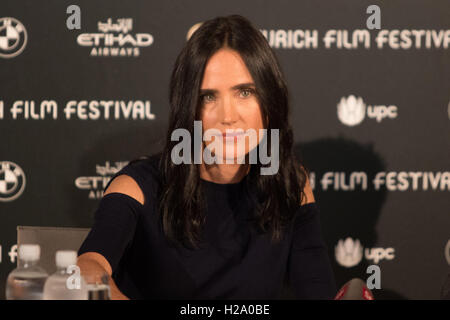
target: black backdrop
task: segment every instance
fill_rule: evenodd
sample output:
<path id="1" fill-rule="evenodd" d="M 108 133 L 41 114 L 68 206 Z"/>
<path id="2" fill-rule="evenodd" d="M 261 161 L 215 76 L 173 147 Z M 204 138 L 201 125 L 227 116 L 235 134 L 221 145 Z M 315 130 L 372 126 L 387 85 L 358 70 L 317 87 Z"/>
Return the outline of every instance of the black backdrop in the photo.
<path id="1" fill-rule="evenodd" d="M 160 150 L 168 117 L 168 82 L 172 66 L 190 28 L 197 23 L 220 15 L 241 14 L 248 18 L 264 33 L 279 59 L 288 82 L 292 100 L 291 120 L 294 128 L 297 153 L 312 171 L 316 199 L 321 208 L 323 228 L 339 286 L 352 277 L 367 278 L 366 267 L 375 263 L 381 267 L 381 289 L 374 292 L 376 298 L 436 299 L 449 269 L 450 259 L 450 131 L 450 55 L 449 1 L 280 1 L 38 1 L 2 0 L 0 4 L 0 244 L 0 297 L 4 297 L 4 286 L 7 275 L 14 267 L 13 256 L 17 225 L 90 227 L 104 184 L 111 175 L 131 159 Z M 76 3 L 81 9 L 81 30 L 70 30 L 66 27 L 67 7 Z M 368 30 L 366 8 L 373 4 L 379 5 L 381 12 L 381 30 Z M 127 43 L 109 45 L 103 39 L 105 33 L 125 37 Z M 342 35 L 348 42 L 333 41 L 329 47 L 323 39 L 336 39 Z M 351 40 L 359 34 L 369 42 Z M 34 103 L 34 114 L 24 111 Z M 126 56 L 110 56 L 118 52 Z M 311 41 L 303 41 L 306 34 Z"/>

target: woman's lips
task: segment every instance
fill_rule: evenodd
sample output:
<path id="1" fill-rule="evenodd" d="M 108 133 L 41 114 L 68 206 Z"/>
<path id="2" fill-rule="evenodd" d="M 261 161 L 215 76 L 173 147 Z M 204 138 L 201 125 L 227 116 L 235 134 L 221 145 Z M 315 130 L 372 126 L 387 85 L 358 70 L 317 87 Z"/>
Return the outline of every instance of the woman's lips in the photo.
<path id="1" fill-rule="evenodd" d="M 233 131 L 227 131 L 222 133 L 222 138 L 227 141 L 236 141 L 239 137 L 243 136 L 245 132 L 242 130 L 237 130 Z"/>
<path id="2" fill-rule="evenodd" d="M 230 132 L 226 133 L 222 133 L 222 136 L 225 137 L 231 137 L 240 136 L 244 134 L 244 132 Z"/>

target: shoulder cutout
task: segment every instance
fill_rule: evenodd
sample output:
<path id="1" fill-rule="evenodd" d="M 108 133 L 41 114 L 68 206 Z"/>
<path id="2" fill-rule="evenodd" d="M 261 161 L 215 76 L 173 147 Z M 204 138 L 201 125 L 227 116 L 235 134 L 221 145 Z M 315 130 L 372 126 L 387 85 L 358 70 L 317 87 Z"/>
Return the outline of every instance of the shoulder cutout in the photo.
<path id="1" fill-rule="evenodd" d="M 301 205 L 309 204 L 310 203 L 314 203 L 315 201 L 314 195 L 312 189 L 310 185 L 309 178 L 307 173 L 306 170 L 305 171 L 302 165 L 301 169 L 306 175 L 306 181 L 304 189 L 305 198 L 302 199 L 302 201 Z"/>
<path id="2" fill-rule="evenodd" d="M 129 196 L 133 198 L 143 205 L 144 205 L 145 199 L 144 195 L 141 189 L 135 180 L 131 177 L 125 174 L 121 174 L 115 178 L 111 182 L 107 189 L 105 190 L 104 195 L 111 193 L 121 193 Z"/>

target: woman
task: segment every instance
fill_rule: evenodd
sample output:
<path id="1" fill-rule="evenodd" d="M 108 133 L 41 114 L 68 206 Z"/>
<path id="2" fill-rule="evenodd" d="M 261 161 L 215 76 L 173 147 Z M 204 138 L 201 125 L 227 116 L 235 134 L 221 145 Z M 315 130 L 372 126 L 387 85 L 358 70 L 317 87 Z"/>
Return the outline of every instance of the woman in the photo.
<path id="1" fill-rule="evenodd" d="M 278 61 L 262 34 L 246 18 L 236 15 L 205 21 L 188 41 L 177 58 L 171 78 L 170 89 L 170 115 L 167 142 L 161 154 L 133 161 L 113 176 L 106 189 L 96 214 L 94 225 L 79 251 L 78 261 L 82 274 L 99 275 L 105 272 L 110 276 L 112 299 L 270 299 L 285 298 L 285 288 L 289 289 L 296 299 L 330 299 L 336 292 L 332 271 L 321 235 L 318 210 L 305 171 L 295 159 L 292 149 L 293 139 L 288 119 L 288 92 Z M 173 139 L 177 130 L 195 136 L 195 121 L 201 121 L 203 131 L 214 130 L 220 134 L 208 141 L 203 141 L 199 148 L 191 141 L 188 148 L 180 152 L 180 141 Z M 260 156 L 256 162 L 250 162 L 250 155 L 262 149 L 263 140 L 271 147 L 269 153 L 272 163 L 263 162 Z M 221 161 L 197 163 L 193 158 L 200 153 Z M 242 131 L 257 131 L 256 141 L 242 135 Z M 262 174 L 262 169 L 272 166 L 277 161 L 273 174 Z M 231 129 L 231 135 L 225 135 Z"/>

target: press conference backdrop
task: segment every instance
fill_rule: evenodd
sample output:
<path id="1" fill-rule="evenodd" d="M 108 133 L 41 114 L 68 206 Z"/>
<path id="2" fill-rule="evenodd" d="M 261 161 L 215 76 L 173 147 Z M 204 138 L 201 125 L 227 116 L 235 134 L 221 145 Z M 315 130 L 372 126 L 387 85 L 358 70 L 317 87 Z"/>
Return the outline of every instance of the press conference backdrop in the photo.
<path id="1" fill-rule="evenodd" d="M 296 153 L 311 171 L 311 180 L 320 209 L 324 235 L 339 287 L 353 277 L 368 279 L 367 266 L 378 265 L 381 273 L 381 289 L 373 289 L 375 299 L 437 299 L 450 267 L 450 48 L 450 1 L 365 1 L 361 0 L 319 1 L 105 1 L 43 1 L 1 0 L 0 6 L 0 292 L 3 298 L 7 274 L 16 266 L 16 225 L 80 227 L 91 227 L 102 190 L 110 177 L 132 159 L 160 151 L 168 119 L 168 83 L 174 62 L 193 25 L 217 16 L 239 13 L 248 18 L 265 36 L 279 59 L 290 90 Z M 81 11 L 81 29 L 67 28 L 67 7 L 77 4 Z M 366 23 L 370 16 L 366 11 L 371 4 L 380 6 L 381 29 L 369 29 Z"/>

